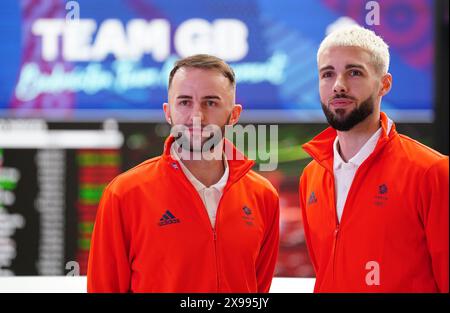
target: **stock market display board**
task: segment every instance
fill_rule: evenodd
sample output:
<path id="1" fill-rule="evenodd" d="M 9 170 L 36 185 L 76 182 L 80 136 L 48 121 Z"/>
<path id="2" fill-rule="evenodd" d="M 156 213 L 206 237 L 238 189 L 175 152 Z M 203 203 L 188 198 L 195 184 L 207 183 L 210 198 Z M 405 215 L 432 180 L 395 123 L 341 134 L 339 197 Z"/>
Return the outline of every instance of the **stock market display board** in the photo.
<path id="1" fill-rule="evenodd" d="M 93 228 L 97 206 L 104 187 L 121 171 L 121 157 L 120 150 L 122 135 L 116 131 L 90 130 L 52 130 L 36 127 L 32 129 L 20 129 L 14 129 L 0 131 L 2 144 L 0 150 L 0 275 L 64 275 L 67 271 L 66 264 L 70 261 L 76 261 L 82 274 L 86 272 L 90 238 Z M 35 126 L 46 125 L 41 123 Z"/>

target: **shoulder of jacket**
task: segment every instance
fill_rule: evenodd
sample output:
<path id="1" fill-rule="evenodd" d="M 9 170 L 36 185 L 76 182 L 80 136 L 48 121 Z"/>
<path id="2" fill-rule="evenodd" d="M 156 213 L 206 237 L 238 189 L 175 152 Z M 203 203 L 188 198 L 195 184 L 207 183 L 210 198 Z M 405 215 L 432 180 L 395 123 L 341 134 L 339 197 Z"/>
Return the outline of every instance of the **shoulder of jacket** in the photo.
<path id="1" fill-rule="evenodd" d="M 413 166 L 417 166 L 423 169 L 423 170 L 427 170 L 435 165 L 448 160 L 448 156 L 444 155 L 430 147 L 427 146 L 403 134 L 399 134 L 399 148 L 400 146 L 404 155 Z"/>
<path id="2" fill-rule="evenodd" d="M 266 193 L 268 192 L 269 193 L 278 198 L 278 192 L 269 180 L 253 170 L 250 170 L 245 176 L 250 182 L 250 188 L 259 191 Z"/>
<path id="3" fill-rule="evenodd" d="M 322 165 L 318 164 L 320 163 L 313 159 L 305 166 L 301 174 L 301 176 L 304 176 L 311 175 L 311 173 L 316 171 L 319 170 L 325 170 Z"/>
<path id="4" fill-rule="evenodd" d="M 108 184 L 107 189 L 115 194 L 119 195 L 124 193 L 145 182 L 150 180 L 156 175 L 152 175 L 152 171 L 155 170 L 159 160 L 161 160 L 161 155 L 156 157 L 152 158 L 145 161 L 118 175 Z"/>

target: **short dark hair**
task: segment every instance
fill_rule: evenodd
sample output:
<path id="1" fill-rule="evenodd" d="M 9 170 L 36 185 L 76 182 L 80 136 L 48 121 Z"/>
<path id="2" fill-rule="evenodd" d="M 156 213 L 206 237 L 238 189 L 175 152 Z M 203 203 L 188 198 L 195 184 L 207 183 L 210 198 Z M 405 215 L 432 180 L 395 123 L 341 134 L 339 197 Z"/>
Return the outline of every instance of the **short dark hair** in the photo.
<path id="1" fill-rule="evenodd" d="M 233 70 L 226 62 L 219 58 L 211 55 L 203 54 L 197 54 L 178 60 L 175 64 L 169 75 L 169 81 L 168 88 L 170 88 L 173 78 L 176 72 L 182 67 L 193 68 L 207 69 L 216 70 L 220 73 L 224 75 L 230 82 L 233 87 L 236 85 L 235 74 Z"/>

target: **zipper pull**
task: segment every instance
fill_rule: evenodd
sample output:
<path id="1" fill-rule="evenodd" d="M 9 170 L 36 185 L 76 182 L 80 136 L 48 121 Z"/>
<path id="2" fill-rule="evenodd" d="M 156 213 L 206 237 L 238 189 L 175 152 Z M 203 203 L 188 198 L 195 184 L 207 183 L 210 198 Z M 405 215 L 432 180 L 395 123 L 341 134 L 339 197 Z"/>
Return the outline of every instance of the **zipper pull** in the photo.
<path id="1" fill-rule="evenodd" d="M 339 232 L 339 224 L 338 224 L 335 229 L 334 234 L 334 235 L 336 238 Z"/>

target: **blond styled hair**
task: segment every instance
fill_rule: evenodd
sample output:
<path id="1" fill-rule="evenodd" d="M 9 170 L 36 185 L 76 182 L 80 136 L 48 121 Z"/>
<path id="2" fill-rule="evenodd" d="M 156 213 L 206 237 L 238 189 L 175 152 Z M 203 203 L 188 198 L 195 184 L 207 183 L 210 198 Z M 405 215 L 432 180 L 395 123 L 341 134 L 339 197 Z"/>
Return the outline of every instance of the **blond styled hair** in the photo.
<path id="1" fill-rule="evenodd" d="M 323 52 L 323 51 L 332 47 L 358 47 L 363 49 L 370 53 L 375 67 L 380 73 L 385 74 L 388 72 L 390 59 L 389 47 L 383 39 L 371 30 L 362 27 L 358 25 L 353 25 L 340 28 L 332 32 L 324 38 L 319 47 L 317 54 L 317 62 L 319 61 L 319 57 Z"/>

